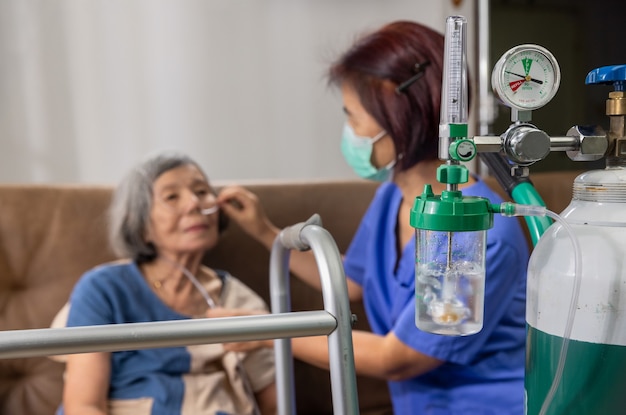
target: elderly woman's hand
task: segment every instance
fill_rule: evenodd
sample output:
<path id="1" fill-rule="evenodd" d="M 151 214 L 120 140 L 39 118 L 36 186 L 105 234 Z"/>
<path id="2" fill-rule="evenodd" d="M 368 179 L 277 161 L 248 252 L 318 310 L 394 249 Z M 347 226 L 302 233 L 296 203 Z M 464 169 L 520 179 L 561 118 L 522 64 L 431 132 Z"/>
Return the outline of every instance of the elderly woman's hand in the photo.
<path id="1" fill-rule="evenodd" d="M 255 194 L 239 186 L 231 186 L 223 188 L 218 196 L 218 203 L 222 211 L 230 218 L 236 222 L 243 230 L 268 248 L 271 249 L 274 240 L 280 230 L 274 226 L 266 215 L 258 198 Z"/>
<path id="2" fill-rule="evenodd" d="M 239 309 L 233 309 L 218 307 L 207 310 L 206 317 L 210 318 L 231 317 L 268 314 L 268 312 L 261 310 Z M 262 348 L 273 348 L 273 340 L 269 340 L 259 340 L 243 342 L 229 343 L 224 343 L 223 346 L 226 351 L 243 352 L 248 352 Z"/>

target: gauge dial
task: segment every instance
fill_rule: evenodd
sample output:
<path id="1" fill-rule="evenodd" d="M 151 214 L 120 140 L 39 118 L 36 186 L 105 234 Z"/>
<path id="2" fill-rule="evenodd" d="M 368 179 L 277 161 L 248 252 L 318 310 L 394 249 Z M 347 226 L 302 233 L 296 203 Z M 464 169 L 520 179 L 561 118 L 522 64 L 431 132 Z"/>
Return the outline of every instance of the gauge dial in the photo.
<path id="1" fill-rule="evenodd" d="M 506 52 L 495 65 L 492 74 L 492 88 L 499 99 L 507 106 L 520 110 L 532 110 L 537 109 L 545 105 L 556 95 L 560 82 L 560 69 L 554 56 L 546 49 L 540 46 L 531 44 L 525 44 L 513 48 Z"/>

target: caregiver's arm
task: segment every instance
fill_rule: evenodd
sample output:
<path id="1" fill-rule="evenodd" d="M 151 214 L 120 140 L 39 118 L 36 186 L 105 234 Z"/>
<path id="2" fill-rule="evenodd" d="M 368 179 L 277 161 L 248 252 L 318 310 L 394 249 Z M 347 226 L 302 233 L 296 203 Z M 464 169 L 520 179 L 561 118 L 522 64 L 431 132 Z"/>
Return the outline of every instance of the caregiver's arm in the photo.
<path id="1" fill-rule="evenodd" d="M 353 334 L 353 344 L 356 374 L 394 381 L 408 379 L 428 372 L 440 366 L 444 362 L 416 351 L 403 343 L 391 332 L 384 337 L 367 331 L 355 330 Z M 294 356 L 320 368 L 329 368 L 329 357 L 327 341 L 327 337 L 316 337 L 312 338 L 292 338 L 292 347 Z"/>
<path id="2" fill-rule="evenodd" d="M 222 189 L 218 196 L 218 202 L 222 211 L 238 224 L 244 231 L 271 251 L 275 238 L 282 231 L 272 223 L 265 213 L 257 196 L 248 190 L 238 186 L 232 186 Z M 309 285 L 317 289 L 322 289 L 318 269 L 313 252 L 292 250 L 290 254 L 290 269 L 295 275 Z M 353 301 L 362 299 L 362 287 L 348 278 L 346 280 L 349 299 Z"/>
<path id="3" fill-rule="evenodd" d="M 353 330 L 352 335 L 356 374 L 396 381 L 411 378 L 429 372 L 445 362 L 421 353 L 403 343 L 391 332 L 384 336 L 361 330 Z M 292 352 L 295 357 L 320 368 L 329 369 L 329 363 L 328 340 L 326 336 L 318 336 L 314 337 L 292 338 Z M 273 340 L 260 340 L 247 342 L 231 343 L 223 345 L 227 350 L 240 351 L 249 351 L 261 347 L 273 347 Z M 242 309 L 232 309 L 216 308 L 207 311 L 207 317 L 224 317 L 250 315 L 251 311 Z"/>

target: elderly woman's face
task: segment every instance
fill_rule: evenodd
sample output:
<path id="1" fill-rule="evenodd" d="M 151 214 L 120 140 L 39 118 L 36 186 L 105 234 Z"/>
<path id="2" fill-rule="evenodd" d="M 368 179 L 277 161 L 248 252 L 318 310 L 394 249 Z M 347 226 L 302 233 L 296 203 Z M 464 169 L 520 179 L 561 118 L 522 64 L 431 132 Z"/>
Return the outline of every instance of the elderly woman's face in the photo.
<path id="1" fill-rule="evenodd" d="M 218 212 L 204 215 L 202 211 L 216 206 L 216 199 L 209 184 L 201 172 L 194 165 L 184 165 L 165 172 L 156 179 L 153 185 L 153 198 L 147 240 L 155 245 L 159 254 L 167 254 L 171 256 L 200 253 L 215 246 L 218 239 Z"/>

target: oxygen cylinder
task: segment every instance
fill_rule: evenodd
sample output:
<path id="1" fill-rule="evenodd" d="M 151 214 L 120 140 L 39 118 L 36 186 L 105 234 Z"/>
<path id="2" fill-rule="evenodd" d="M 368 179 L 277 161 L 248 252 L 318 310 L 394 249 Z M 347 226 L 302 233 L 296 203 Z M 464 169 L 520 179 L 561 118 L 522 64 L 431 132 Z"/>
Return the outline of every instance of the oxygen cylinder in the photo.
<path id="1" fill-rule="evenodd" d="M 613 144 L 605 169 L 583 173 L 574 180 L 572 202 L 561 214 L 574 231 L 582 252 L 582 266 L 579 296 L 567 349 L 565 364 L 558 388 L 543 415 L 626 414 L 626 162 L 623 157 L 624 115 L 626 106 L 623 102 L 610 108 L 607 100 L 607 113 L 611 118 L 609 137 Z M 574 286 L 575 262 L 573 244 L 565 229 L 557 222 L 548 228 L 536 245 L 530 259 L 528 271 L 527 306 L 527 354 L 525 388 L 526 396 L 526 414 L 531 415 L 539 414 L 554 379 L 561 351 Z M 608 71 L 599 83 L 615 83 L 618 94 L 609 99 L 624 99 L 623 82 L 626 72 L 623 65 L 621 71 Z"/>

